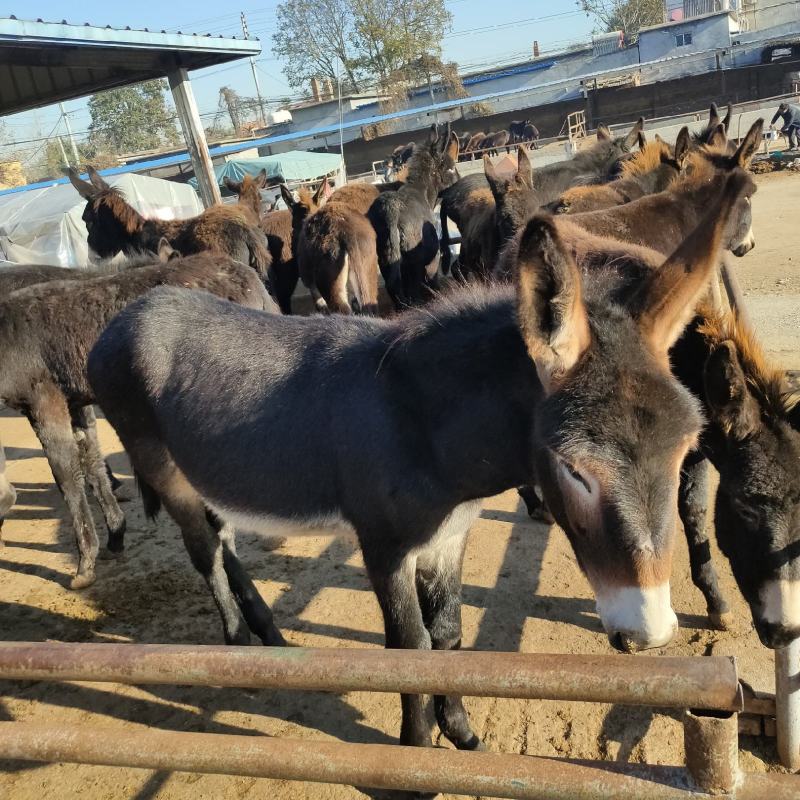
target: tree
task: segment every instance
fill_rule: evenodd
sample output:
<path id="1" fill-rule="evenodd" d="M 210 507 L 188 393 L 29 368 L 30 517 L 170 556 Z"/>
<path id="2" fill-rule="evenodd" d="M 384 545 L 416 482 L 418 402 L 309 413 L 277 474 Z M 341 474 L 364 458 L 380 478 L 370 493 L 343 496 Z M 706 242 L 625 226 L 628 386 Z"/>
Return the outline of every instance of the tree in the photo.
<path id="1" fill-rule="evenodd" d="M 641 28 L 662 23 L 664 19 L 664 0 L 578 0 L 580 7 L 590 16 L 594 17 L 604 28 L 608 32 L 620 30 L 624 32 L 627 41 L 631 42 L 635 41 Z"/>
<path id="2" fill-rule="evenodd" d="M 277 8 L 278 29 L 273 38 L 273 52 L 285 60 L 284 72 L 293 88 L 303 87 L 312 77 L 326 77 L 336 82 L 338 61 L 343 65 L 343 76 L 347 89 L 359 90 L 368 84 L 376 84 L 386 92 L 400 80 L 406 82 L 418 78 L 414 68 L 425 58 L 440 59 L 441 41 L 452 22 L 452 17 L 443 0 L 285 0 Z"/>
<path id="3" fill-rule="evenodd" d="M 167 86 L 165 80 L 155 80 L 104 92 L 92 96 L 88 104 L 91 120 L 89 128 L 91 145 L 98 149 L 109 148 L 118 153 L 155 149 L 165 144 L 174 145 L 180 141 L 173 114 L 167 107 L 165 93 Z"/>
<path id="4" fill-rule="evenodd" d="M 335 84 L 339 76 L 337 61 L 342 63 L 344 80 L 349 90 L 359 91 L 361 82 L 357 62 L 357 53 L 354 45 L 355 35 L 355 22 L 350 0 L 286 0 L 276 7 L 277 32 L 273 36 L 273 53 L 286 61 L 283 70 L 291 87 L 302 88 L 314 77 L 330 78 Z"/>

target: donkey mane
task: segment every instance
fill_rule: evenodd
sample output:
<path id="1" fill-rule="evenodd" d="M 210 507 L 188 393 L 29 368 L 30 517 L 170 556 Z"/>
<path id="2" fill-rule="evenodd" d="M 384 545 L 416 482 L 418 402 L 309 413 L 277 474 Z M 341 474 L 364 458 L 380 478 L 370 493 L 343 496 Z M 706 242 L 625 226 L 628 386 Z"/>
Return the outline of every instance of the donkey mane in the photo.
<path id="1" fill-rule="evenodd" d="M 647 143 L 645 147 L 621 164 L 621 178 L 631 178 L 652 172 L 660 166 L 663 160 L 672 157 L 671 147 L 666 142 L 654 140 Z"/>
<path id="2" fill-rule="evenodd" d="M 730 312 L 721 314 L 716 312 L 709 306 L 702 306 L 699 311 L 702 321 L 697 330 L 706 339 L 712 351 L 726 341 L 732 341 L 736 347 L 740 363 L 748 385 L 756 396 L 762 409 L 774 420 L 785 420 L 800 402 L 800 392 L 793 392 L 788 388 L 783 371 L 770 364 L 754 334 L 735 313 Z"/>
<path id="3" fill-rule="evenodd" d="M 97 212 L 103 204 L 108 208 L 116 219 L 124 226 L 126 233 L 133 235 L 141 230 L 145 221 L 138 211 L 129 204 L 121 190 L 114 187 L 110 187 L 98 191 L 91 201 L 93 209 Z"/>

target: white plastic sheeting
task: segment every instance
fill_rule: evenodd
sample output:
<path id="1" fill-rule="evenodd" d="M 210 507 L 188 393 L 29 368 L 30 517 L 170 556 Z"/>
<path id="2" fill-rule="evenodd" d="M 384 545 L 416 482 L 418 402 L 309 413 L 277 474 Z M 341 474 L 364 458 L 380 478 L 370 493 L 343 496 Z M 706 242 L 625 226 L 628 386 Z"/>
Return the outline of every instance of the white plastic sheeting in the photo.
<path id="1" fill-rule="evenodd" d="M 57 265 L 67 268 L 86 268 L 89 264 L 87 232 L 82 216 L 86 203 L 70 183 L 0 196 L 0 269 L 3 261 L 16 263 Z M 202 213 L 203 207 L 196 193 L 190 186 L 169 181 L 128 173 L 106 178 L 107 182 L 121 190 L 130 204 L 144 216 L 165 219 L 185 218 Z"/>

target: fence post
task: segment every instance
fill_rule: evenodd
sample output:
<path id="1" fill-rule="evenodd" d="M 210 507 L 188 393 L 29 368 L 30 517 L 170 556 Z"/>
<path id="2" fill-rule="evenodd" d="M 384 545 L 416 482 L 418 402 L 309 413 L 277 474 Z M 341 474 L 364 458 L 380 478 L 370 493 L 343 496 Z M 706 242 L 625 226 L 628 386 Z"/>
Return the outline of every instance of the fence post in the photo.
<path id="1" fill-rule="evenodd" d="M 775 667 L 776 689 L 775 697 L 776 711 L 776 731 L 778 754 L 783 765 L 794 771 L 800 770 L 800 640 L 796 639 L 788 645 L 775 650 Z"/>

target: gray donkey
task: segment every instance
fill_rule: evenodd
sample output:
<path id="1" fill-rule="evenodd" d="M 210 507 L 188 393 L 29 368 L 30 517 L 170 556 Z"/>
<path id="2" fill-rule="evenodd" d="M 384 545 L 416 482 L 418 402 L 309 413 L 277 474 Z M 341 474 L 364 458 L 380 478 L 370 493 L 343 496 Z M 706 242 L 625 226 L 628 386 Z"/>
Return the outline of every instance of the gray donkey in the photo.
<path id="1" fill-rule="evenodd" d="M 387 648 L 456 650 L 461 644 L 461 568 L 467 533 L 485 498 L 530 481 L 535 472 L 594 589 L 600 616 L 613 645 L 622 649 L 656 648 L 670 641 L 678 624 L 670 603 L 669 578 L 676 523 L 679 465 L 698 437 L 701 421 L 697 403 L 669 372 L 668 350 L 685 326 L 718 261 L 722 232 L 742 185 L 730 181 L 697 228 L 662 265 L 628 288 L 623 302 L 612 280 L 585 281 L 548 216 L 536 216 L 528 223 L 518 250 L 515 285 L 462 287 L 427 307 L 386 320 L 349 316 L 298 318 L 273 316 L 227 304 L 203 293 L 161 288 L 132 304 L 112 321 L 89 355 L 88 373 L 93 392 L 130 455 L 150 515 L 163 503 L 180 527 L 193 562 L 208 582 L 222 617 L 227 643 L 247 644 L 252 630 L 268 645 L 285 641 L 236 556 L 234 527 L 266 533 L 304 534 L 322 529 L 356 533 L 384 618 Z M 436 696 L 433 701 L 440 730 L 459 749 L 481 748 L 459 696 Z M 421 698 L 403 695 L 402 743 L 429 746 L 430 734 Z M 325 425 L 325 437 L 304 435 Z"/>

